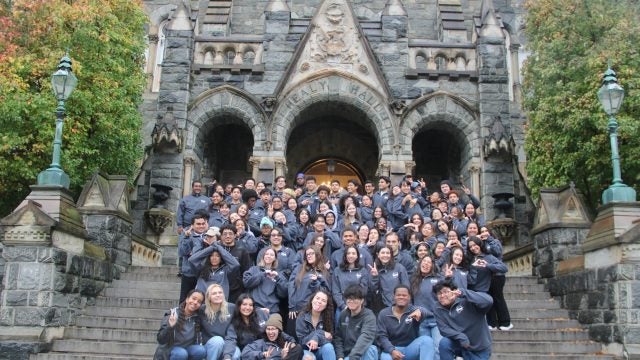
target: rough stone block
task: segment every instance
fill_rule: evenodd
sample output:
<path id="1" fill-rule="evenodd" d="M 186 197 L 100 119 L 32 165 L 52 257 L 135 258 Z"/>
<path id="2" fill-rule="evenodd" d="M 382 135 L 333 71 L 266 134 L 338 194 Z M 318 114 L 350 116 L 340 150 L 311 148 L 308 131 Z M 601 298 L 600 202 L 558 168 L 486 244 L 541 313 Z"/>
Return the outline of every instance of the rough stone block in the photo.
<path id="1" fill-rule="evenodd" d="M 14 325 L 19 326 L 43 326 L 45 317 L 48 311 L 47 309 L 39 308 L 24 308 L 20 307 L 15 309 Z"/>
<path id="2" fill-rule="evenodd" d="M 49 289 L 51 288 L 51 278 L 54 267 L 49 264 L 27 263 L 20 264 L 17 284 L 17 288 L 26 290 Z"/>
<path id="3" fill-rule="evenodd" d="M 47 248 L 40 248 L 38 251 L 38 257 L 37 261 L 41 263 L 52 263 L 56 265 L 60 265 L 65 266 L 67 261 L 67 254 L 65 251 L 52 247 Z"/>
<path id="4" fill-rule="evenodd" d="M 600 342 L 609 343 L 613 341 L 613 327 L 610 325 L 593 325 L 589 327 L 589 335 L 591 339 Z"/>
<path id="5" fill-rule="evenodd" d="M 4 306 L 28 306 L 28 295 L 29 295 L 27 291 L 19 290 L 13 291 L 5 291 L 4 302 Z"/>
<path id="6" fill-rule="evenodd" d="M 578 316 L 577 317 L 578 321 L 579 321 L 584 324 L 595 324 L 602 323 L 603 321 L 603 316 L 602 311 L 596 310 L 583 310 L 578 312 Z"/>
<path id="7" fill-rule="evenodd" d="M 38 247 L 20 247 L 22 246 L 13 247 L 9 246 L 4 248 L 2 255 L 5 260 L 9 262 L 35 262 L 37 259 L 38 251 Z"/>
<path id="8" fill-rule="evenodd" d="M 36 342 L 2 341 L 4 342 L 0 342 L 0 359 L 3 360 L 5 359 L 10 360 L 29 360 L 31 354 L 33 354 L 44 351 L 48 348 L 47 344 Z"/>

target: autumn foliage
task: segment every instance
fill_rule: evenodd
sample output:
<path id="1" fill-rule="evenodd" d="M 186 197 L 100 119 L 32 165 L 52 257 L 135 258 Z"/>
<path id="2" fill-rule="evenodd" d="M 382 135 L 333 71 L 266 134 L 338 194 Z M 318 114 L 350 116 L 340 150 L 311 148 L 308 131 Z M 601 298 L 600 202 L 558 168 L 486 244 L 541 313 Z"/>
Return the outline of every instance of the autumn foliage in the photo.
<path id="1" fill-rule="evenodd" d="M 138 109 L 146 81 L 143 69 L 144 64 L 145 36 L 144 25 L 146 21 L 141 2 L 136 0 L 17 0 L 0 5 L 0 199 L 0 216 L 6 216 L 29 191 L 29 185 L 35 184 L 37 174 L 48 167 L 51 157 L 56 102 L 51 89 L 50 79 L 60 59 L 68 48 L 79 85 L 66 103 L 67 114 L 64 125 L 62 151 L 62 167 L 71 177 L 72 189 L 77 191 L 96 168 L 112 174 L 134 175 L 141 153 L 140 136 L 141 116 Z"/>
<path id="2" fill-rule="evenodd" d="M 623 179 L 626 184 L 640 190 L 640 21 L 640 4 L 633 0 L 531 0 L 527 2 L 528 18 L 526 25 L 527 48 L 531 53 L 527 59 L 524 70 L 524 84 L 525 106 L 529 119 L 526 139 L 528 182 L 534 194 L 541 188 L 563 186 L 572 181 L 586 196 L 592 207 L 598 207 L 602 192 L 612 181 L 611 155 L 607 125 L 607 118 L 596 96 L 609 60 L 618 77 L 618 81 L 625 90 L 626 96 L 620 112 L 616 117 L 620 125 L 618 130 Z"/>

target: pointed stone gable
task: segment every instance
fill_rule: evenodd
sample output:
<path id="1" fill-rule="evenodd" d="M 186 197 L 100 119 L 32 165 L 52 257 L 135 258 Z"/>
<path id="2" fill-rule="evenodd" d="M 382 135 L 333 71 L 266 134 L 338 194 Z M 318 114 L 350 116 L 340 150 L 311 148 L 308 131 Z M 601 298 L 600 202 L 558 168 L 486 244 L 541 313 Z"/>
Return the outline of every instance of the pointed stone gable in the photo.
<path id="1" fill-rule="evenodd" d="M 0 224 L 3 229 L 0 239 L 4 245 L 26 244 L 35 245 L 46 245 L 51 243 L 51 230 L 58 222 L 41 209 L 41 204 L 28 200 L 25 205 L 21 207 L 6 217 L 0 220 Z"/>
<path id="2" fill-rule="evenodd" d="M 591 215 L 585 205 L 581 195 L 573 185 L 557 189 L 542 189 L 540 193 L 540 199 L 536 216 L 534 222 L 534 228 L 532 232 L 537 232 L 546 227 L 563 226 L 589 225 L 591 222 Z"/>
<path id="3" fill-rule="evenodd" d="M 116 176 L 104 175 L 99 173 L 95 173 L 92 177 L 86 184 L 77 202 L 78 209 L 82 212 L 100 210 L 104 210 L 114 212 L 118 212 L 122 215 L 128 217 L 129 213 L 129 204 L 127 178 L 124 176 Z"/>
<path id="4" fill-rule="evenodd" d="M 298 47 L 288 74 L 283 81 L 284 86 L 280 93 L 285 94 L 298 85 L 327 72 L 338 72 L 358 80 L 373 89 L 380 91 L 381 95 L 389 96 L 388 87 L 364 35 L 357 21 L 351 5 L 346 0 L 325 0 L 317 10 L 307 33 Z"/>

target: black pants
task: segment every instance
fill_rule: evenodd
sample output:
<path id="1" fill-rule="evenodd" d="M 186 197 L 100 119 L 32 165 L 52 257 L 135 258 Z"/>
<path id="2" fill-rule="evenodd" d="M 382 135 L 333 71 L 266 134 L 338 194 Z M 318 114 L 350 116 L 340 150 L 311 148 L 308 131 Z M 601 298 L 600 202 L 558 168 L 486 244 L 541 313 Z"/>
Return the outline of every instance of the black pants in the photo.
<path id="1" fill-rule="evenodd" d="M 185 300 L 186 300 L 188 292 L 195 288 L 197 283 L 197 277 L 190 277 L 183 275 L 182 275 L 181 279 L 181 283 L 180 296 L 179 303 L 181 303 Z"/>
<path id="2" fill-rule="evenodd" d="M 511 322 L 510 316 L 507 304 L 504 298 L 503 290 L 506 282 L 506 278 L 503 274 L 502 276 L 493 276 L 491 282 L 489 290 L 489 294 L 493 299 L 493 303 L 492 307 L 488 313 L 487 316 L 488 325 L 493 327 L 504 326 L 508 326 Z"/>

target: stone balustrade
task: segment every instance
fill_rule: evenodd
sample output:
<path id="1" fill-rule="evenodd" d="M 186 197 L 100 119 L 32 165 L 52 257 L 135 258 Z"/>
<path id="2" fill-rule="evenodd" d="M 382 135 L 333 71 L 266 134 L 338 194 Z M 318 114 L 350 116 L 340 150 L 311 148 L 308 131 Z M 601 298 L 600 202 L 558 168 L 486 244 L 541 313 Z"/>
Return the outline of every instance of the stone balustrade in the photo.
<path id="1" fill-rule="evenodd" d="M 505 254 L 504 255 L 503 259 L 509 270 L 507 276 L 533 276 L 533 257 L 534 251 L 533 244 L 529 244 L 522 247 L 513 250 Z"/>
<path id="2" fill-rule="evenodd" d="M 139 236 L 134 236 L 132 240 L 131 259 L 133 266 L 161 266 L 161 261 L 162 255 L 160 251 L 158 246 L 150 242 Z"/>
<path id="3" fill-rule="evenodd" d="M 196 37 L 194 53 L 194 62 L 193 69 L 197 73 L 205 69 L 209 69 L 215 72 L 226 71 L 230 71 L 234 73 L 249 72 L 253 74 L 260 74 L 264 72 L 263 55 L 264 49 L 262 39 L 248 39 L 242 38 L 238 39 L 211 37 L 203 37 Z"/>
<path id="4" fill-rule="evenodd" d="M 440 76 L 447 76 L 450 78 L 466 77 L 477 80 L 477 59 L 476 48 L 474 44 L 452 43 L 451 44 L 421 40 L 410 40 L 409 45 L 408 66 L 406 72 L 406 77 L 412 79 L 422 77 L 426 77 L 432 79 L 436 79 Z"/>

